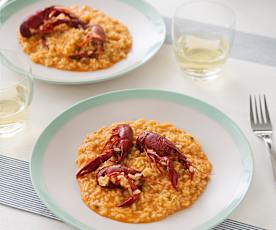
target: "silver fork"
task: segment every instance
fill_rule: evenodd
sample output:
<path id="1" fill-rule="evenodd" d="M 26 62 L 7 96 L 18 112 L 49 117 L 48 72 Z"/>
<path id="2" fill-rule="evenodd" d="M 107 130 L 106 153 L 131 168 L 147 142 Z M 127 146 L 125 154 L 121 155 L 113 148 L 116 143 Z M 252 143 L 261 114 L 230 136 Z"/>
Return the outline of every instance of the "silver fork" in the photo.
<path id="1" fill-rule="evenodd" d="M 269 150 L 275 181 L 276 179 L 276 152 L 273 150 L 272 145 L 272 124 L 270 118 L 267 104 L 265 95 L 264 94 L 262 99 L 260 95 L 259 94 L 258 100 L 255 95 L 254 97 L 250 95 L 250 118 L 251 126 L 253 133 L 264 141 L 266 145 L 268 152 Z"/>

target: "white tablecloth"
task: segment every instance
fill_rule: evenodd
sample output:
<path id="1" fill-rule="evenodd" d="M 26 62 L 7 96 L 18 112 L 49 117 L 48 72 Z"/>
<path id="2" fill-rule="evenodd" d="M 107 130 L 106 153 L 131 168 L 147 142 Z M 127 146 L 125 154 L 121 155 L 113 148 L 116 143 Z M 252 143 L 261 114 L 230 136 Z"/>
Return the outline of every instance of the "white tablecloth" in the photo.
<path id="1" fill-rule="evenodd" d="M 276 82 L 276 66 L 271 66 L 234 59 L 230 59 L 225 66 L 222 77 L 216 80 L 204 83 L 197 83 L 186 77 L 177 65 L 170 45 L 164 45 L 158 53 L 150 61 L 140 68 L 118 79 L 92 85 L 72 86 L 51 85 L 40 82 L 35 82 L 35 91 L 27 126 L 25 130 L 12 138 L 0 139 L 0 153 L 13 157 L 29 161 L 31 154 L 31 150 L 37 137 L 51 120 L 68 107 L 80 100 L 97 94 L 113 90 L 132 88 L 158 88 L 180 92 L 205 101 L 221 110 L 233 119 L 245 133 L 253 150 L 255 169 L 252 184 L 245 199 L 229 218 L 237 220 L 268 229 L 276 229 L 276 184 L 274 180 L 269 157 L 262 142 L 253 135 L 250 129 L 248 107 L 249 94 L 256 93 L 266 93 L 269 104 L 272 120 L 275 124 L 276 106 L 276 92 L 275 88 Z M 276 38 L 276 29 L 275 25 L 276 17 L 275 11 L 276 7 L 276 1 L 270 0 L 243 0 L 222 1 L 233 7 L 237 14 L 237 30 L 246 32 Z M 73 229 L 63 223 L 0 205 L 0 230 L 7 230 L 18 229 L 22 230 L 37 229 Z M 157 0 L 148 0 L 159 10 L 162 15 L 171 16 L 174 9 L 175 1 Z"/>

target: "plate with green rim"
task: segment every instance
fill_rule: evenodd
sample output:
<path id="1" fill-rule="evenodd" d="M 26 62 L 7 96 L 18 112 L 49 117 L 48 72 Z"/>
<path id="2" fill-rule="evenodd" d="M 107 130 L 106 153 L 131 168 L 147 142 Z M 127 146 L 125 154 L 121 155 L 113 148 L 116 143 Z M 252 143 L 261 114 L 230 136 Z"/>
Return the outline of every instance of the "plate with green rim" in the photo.
<path id="1" fill-rule="evenodd" d="M 0 37 L 0 49 L 16 50 L 22 58 L 30 61 L 32 68 L 32 73 L 35 79 L 41 80 L 46 82 L 58 84 L 79 84 L 94 83 L 118 77 L 131 71 L 142 65 L 155 55 L 162 45 L 165 39 L 166 32 L 164 22 L 160 14 L 149 4 L 142 0 L 137 1 L 127 0 L 49 0 L 45 1 L 41 0 L 12 0 L 0 7 L 0 33 L 6 35 Z M 32 63 L 30 59 L 23 51 L 19 43 L 17 34 L 19 26 L 27 17 L 44 8 L 52 5 L 60 5 L 64 6 L 81 5 L 87 5 L 100 10 L 112 17 L 119 20 L 127 26 L 132 37 L 132 47 L 127 57 L 114 65 L 108 68 L 91 72 L 65 71 L 48 67 L 38 64 Z M 10 60 L 3 51 L 2 57 L 8 60 L 9 63 L 16 66 L 16 60 Z"/>
<path id="2" fill-rule="evenodd" d="M 33 184 L 40 198 L 53 213 L 63 221 L 80 229 L 106 230 L 111 229 L 134 230 L 150 229 L 154 230 L 177 229 L 181 226 L 186 229 L 192 229 L 196 230 L 212 228 L 224 220 L 238 206 L 245 196 L 251 182 L 253 171 L 253 162 L 250 147 L 246 138 L 238 126 L 222 112 L 210 105 L 202 101 L 179 93 L 160 90 L 142 89 L 135 89 L 112 92 L 89 98 L 74 105 L 62 113 L 49 124 L 39 137 L 33 149 L 31 164 L 31 175 Z M 211 178 L 204 192 L 192 206 L 176 213 L 160 221 L 146 224 L 129 224 L 116 221 L 100 216 L 88 208 L 81 200 L 78 186 L 75 176 L 77 169 L 75 162 L 78 149 L 87 133 L 93 132 L 101 127 L 109 125 L 113 122 L 135 120 L 140 118 L 151 119 L 161 122 L 169 122 L 193 135 L 200 144 L 207 155 L 213 166 Z"/>

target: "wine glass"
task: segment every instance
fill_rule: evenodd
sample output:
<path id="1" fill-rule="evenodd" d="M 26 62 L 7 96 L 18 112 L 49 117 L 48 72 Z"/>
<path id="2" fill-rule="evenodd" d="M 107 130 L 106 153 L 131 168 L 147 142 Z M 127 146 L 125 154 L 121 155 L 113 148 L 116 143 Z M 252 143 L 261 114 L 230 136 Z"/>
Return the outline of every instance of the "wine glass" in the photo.
<path id="1" fill-rule="evenodd" d="M 28 111 L 32 100 L 33 90 L 33 81 L 31 77 L 31 68 L 28 62 L 25 61 L 20 58 L 15 51 L 0 49 L 0 137 L 6 136 L 10 136 L 14 134 L 23 129 L 26 122 L 27 118 Z"/>

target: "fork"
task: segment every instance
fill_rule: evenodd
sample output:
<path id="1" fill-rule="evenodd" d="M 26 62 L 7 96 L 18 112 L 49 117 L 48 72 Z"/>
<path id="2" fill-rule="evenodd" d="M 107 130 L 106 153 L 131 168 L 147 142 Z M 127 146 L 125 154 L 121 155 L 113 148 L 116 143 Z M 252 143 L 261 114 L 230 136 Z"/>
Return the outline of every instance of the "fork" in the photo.
<path id="1" fill-rule="evenodd" d="M 276 179 L 276 152 L 273 150 L 272 145 L 272 131 L 273 131 L 268 109 L 267 103 L 265 95 L 261 98 L 260 94 L 257 100 L 256 95 L 252 96 L 250 94 L 250 117 L 251 127 L 254 134 L 263 140 L 270 154 L 271 162 L 274 174 L 275 181 Z"/>

